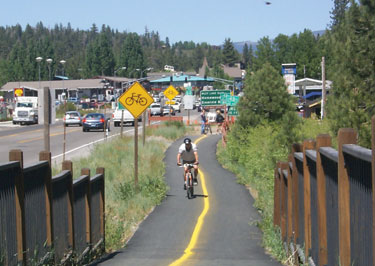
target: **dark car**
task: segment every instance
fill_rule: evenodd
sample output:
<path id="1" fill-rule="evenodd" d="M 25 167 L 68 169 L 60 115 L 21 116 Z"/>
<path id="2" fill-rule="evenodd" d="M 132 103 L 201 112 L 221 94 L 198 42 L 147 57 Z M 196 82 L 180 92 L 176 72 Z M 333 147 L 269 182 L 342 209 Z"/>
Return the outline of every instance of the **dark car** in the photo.
<path id="1" fill-rule="evenodd" d="M 88 113 L 83 119 L 82 124 L 83 128 L 83 132 L 89 131 L 92 129 L 102 129 L 103 131 L 107 128 L 109 132 L 110 130 L 110 118 L 106 118 L 103 113 Z"/>

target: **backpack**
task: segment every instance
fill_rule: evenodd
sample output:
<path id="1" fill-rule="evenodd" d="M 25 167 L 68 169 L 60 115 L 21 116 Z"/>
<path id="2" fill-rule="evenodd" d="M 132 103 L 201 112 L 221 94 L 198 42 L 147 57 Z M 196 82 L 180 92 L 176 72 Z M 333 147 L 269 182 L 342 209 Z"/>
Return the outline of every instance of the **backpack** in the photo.
<path id="1" fill-rule="evenodd" d="M 220 114 L 218 114 L 216 120 L 218 123 L 222 123 L 224 121 L 224 117 Z"/>

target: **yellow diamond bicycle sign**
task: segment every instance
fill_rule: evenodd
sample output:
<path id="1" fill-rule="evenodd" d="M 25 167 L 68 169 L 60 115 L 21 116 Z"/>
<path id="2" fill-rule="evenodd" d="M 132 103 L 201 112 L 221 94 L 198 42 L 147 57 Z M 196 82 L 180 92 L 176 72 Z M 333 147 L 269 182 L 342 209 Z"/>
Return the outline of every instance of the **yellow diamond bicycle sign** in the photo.
<path id="1" fill-rule="evenodd" d="M 135 82 L 130 88 L 119 97 L 118 101 L 132 114 L 135 119 L 139 117 L 147 108 L 150 104 L 154 102 L 154 100 L 143 87 L 142 85 L 137 82 Z"/>
<path id="2" fill-rule="evenodd" d="M 164 95 L 170 100 L 171 100 L 176 96 L 178 95 L 178 91 L 171 85 L 164 91 Z"/>

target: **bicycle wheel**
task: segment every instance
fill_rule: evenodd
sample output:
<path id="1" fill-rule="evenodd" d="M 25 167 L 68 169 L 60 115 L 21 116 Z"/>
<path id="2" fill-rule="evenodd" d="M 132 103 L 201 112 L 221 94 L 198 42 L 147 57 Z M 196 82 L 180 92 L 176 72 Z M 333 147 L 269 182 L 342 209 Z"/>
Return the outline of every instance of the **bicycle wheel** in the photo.
<path id="1" fill-rule="evenodd" d="M 140 105 L 143 106 L 147 104 L 147 99 L 144 97 L 140 97 L 139 102 Z"/>
<path id="2" fill-rule="evenodd" d="M 125 103 L 128 105 L 132 105 L 134 103 L 134 99 L 130 97 L 128 97 L 127 99 L 126 97 Z"/>
<path id="3" fill-rule="evenodd" d="M 192 196 L 192 192 L 191 188 L 193 187 L 192 181 L 192 177 L 191 173 L 188 173 L 187 176 L 187 180 L 186 178 L 187 184 L 187 195 L 188 199 L 191 199 L 193 195 Z"/>

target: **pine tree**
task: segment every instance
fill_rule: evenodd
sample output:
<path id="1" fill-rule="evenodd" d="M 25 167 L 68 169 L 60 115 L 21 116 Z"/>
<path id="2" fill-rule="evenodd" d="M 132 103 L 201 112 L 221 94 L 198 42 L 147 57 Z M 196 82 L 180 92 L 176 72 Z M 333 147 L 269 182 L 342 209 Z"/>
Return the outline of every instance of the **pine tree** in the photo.
<path id="1" fill-rule="evenodd" d="M 374 67 L 375 57 L 375 33 L 373 30 L 375 23 L 373 16 L 375 9 L 374 5 L 368 1 L 364 1 L 363 4 L 352 3 L 345 15 L 345 19 L 340 22 L 336 27 L 334 32 L 329 36 L 330 48 L 332 56 L 328 74 L 333 82 L 333 87 L 327 99 L 327 115 L 333 132 L 337 134 L 338 128 L 349 127 L 356 129 L 359 134 L 359 141 L 360 145 L 370 147 L 371 143 L 371 118 L 375 113 L 375 71 Z"/>
<path id="2" fill-rule="evenodd" d="M 334 6 L 332 11 L 330 12 L 332 21 L 331 24 L 331 28 L 333 29 L 340 24 L 343 20 L 345 16 L 345 11 L 347 10 L 350 0 L 334 0 Z"/>
<path id="3" fill-rule="evenodd" d="M 242 56 L 245 69 L 247 69 L 249 64 L 250 59 L 249 50 L 247 43 L 246 42 L 243 48 L 243 51 Z"/>
<path id="4" fill-rule="evenodd" d="M 223 50 L 223 63 L 227 65 L 232 66 L 238 61 L 238 57 L 237 53 L 234 48 L 233 44 L 230 38 L 227 39 L 226 38 L 224 43 Z"/>
<path id="5" fill-rule="evenodd" d="M 238 122 L 242 127 L 255 126 L 263 122 L 270 122 L 281 121 L 285 115 L 290 118 L 290 123 L 293 124 L 293 117 L 295 114 L 295 108 L 290 95 L 288 94 L 284 80 L 276 69 L 272 67 L 270 63 L 267 62 L 262 65 L 262 68 L 257 71 L 252 75 L 247 75 L 245 80 L 244 95 L 240 100 L 238 104 L 238 109 L 239 113 Z"/>

